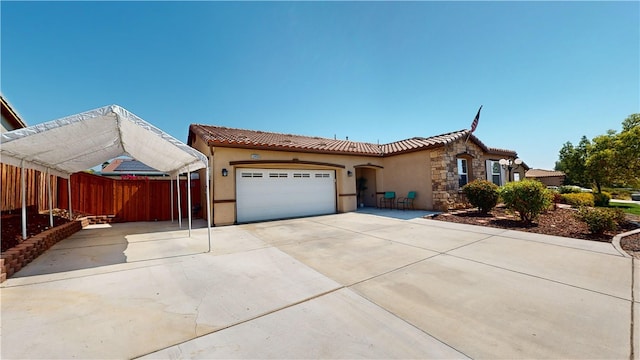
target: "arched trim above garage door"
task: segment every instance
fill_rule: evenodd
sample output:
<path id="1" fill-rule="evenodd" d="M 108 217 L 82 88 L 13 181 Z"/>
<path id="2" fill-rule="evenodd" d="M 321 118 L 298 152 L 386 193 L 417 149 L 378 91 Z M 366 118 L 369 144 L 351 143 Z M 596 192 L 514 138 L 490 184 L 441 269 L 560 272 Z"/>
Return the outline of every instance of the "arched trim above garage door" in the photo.
<path id="1" fill-rule="evenodd" d="M 380 165 L 370 164 L 372 163 L 368 163 L 366 164 L 354 165 L 354 168 L 376 168 L 383 169 L 384 167 Z"/>
<path id="2" fill-rule="evenodd" d="M 294 159 L 295 160 L 249 160 L 231 161 L 228 163 L 232 166 L 243 165 L 258 165 L 281 164 L 292 164 L 309 165 L 320 166 L 345 169 L 345 165 L 336 164 L 332 163 L 311 161 L 298 160 Z"/>

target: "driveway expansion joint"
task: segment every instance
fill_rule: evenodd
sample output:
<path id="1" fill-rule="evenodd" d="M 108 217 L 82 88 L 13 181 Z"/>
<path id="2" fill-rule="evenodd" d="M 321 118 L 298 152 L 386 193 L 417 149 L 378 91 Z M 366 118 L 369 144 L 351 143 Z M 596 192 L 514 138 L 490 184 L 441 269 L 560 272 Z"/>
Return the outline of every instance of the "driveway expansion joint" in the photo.
<path id="1" fill-rule="evenodd" d="M 459 259 L 473 262 L 487 266 L 503 270 L 510 272 L 519 274 L 538 279 L 547 281 L 566 286 L 602 295 L 621 300 L 625 301 L 629 301 L 631 300 L 622 297 L 594 290 L 552 279 L 524 272 L 511 269 L 477 260 L 472 259 L 457 255 L 443 253 L 442 255 L 446 255 L 454 257 Z"/>
<path id="2" fill-rule="evenodd" d="M 315 295 L 292 303 L 284 306 L 279 307 L 257 315 L 223 326 L 212 331 L 210 331 L 197 335 L 189 339 L 165 346 L 161 348 L 133 357 L 134 360 L 175 346 L 179 347 L 180 345 L 211 334 L 215 333 L 240 325 L 256 320 L 275 313 L 313 300 L 349 287 L 345 286 L 340 286 L 335 288 Z"/>
<path id="3" fill-rule="evenodd" d="M 636 336 L 640 336 L 640 334 L 634 334 L 635 328 L 635 300 L 636 302 L 635 295 L 635 281 L 636 283 L 635 274 L 635 263 L 637 260 L 632 256 L 631 263 L 631 304 L 630 309 L 631 313 L 630 318 L 631 316 L 630 323 L 630 360 L 634 360 L 635 354 L 635 345 L 636 341 L 634 340 Z"/>

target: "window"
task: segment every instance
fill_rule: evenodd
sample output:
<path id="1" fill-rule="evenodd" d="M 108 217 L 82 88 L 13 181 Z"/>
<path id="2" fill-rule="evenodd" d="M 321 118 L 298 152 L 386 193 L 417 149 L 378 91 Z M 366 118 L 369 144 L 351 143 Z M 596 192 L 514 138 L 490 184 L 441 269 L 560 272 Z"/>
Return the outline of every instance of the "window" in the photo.
<path id="1" fill-rule="evenodd" d="M 520 173 L 516 172 L 513 175 L 513 181 L 520 181 Z"/>
<path id="2" fill-rule="evenodd" d="M 462 187 L 468 183 L 468 172 L 467 159 L 460 159 L 460 158 L 456 161 L 458 161 L 458 171 L 459 187 Z"/>
<path id="3" fill-rule="evenodd" d="M 501 165 L 496 161 L 491 161 L 491 173 L 492 177 L 491 178 L 493 183 L 497 185 L 497 186 L 501 186 Z"/>

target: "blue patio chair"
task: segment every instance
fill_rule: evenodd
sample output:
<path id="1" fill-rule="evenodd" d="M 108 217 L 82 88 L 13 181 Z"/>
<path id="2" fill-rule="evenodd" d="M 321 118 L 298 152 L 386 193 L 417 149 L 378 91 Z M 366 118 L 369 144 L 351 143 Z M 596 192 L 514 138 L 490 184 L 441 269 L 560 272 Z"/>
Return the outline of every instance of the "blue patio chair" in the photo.
<path id="1" fill-rule="evenodd" d="M 416 197 L 416 191 L 409 191 L 407 196 L 398 198 L 397 203 L 397 208 L 399 209 L 401 205 L 403 210 L 408 209 L 406 208 L 414 209 L 414 200 Z"/>
<path id="2" fill-rule="evenodd" d="M 388 192 L 385 192 L 383 197 L 380 198 L 379 203 L 379 208 L 386 208 L 387 206 L 391 209 L 392 209 L 395 203 L 395 199 L 396 197 L 395 192 L 391 191 L 386 191 Z"/>

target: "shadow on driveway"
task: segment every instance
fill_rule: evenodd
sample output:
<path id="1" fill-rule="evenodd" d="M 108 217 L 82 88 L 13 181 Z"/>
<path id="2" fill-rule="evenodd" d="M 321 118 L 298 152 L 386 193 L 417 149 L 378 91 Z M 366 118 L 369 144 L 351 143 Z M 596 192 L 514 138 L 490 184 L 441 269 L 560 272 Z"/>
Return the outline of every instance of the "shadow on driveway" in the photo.
<path id="1" fill-rule="evenodd" d="M 32 262 L 11 277 L 16 278 L 67 272 L 142 261 L 168 258 L 178 256 L 191 255 L 206 252 L 208 248 L 208 242 L 195 236 L 189 237 L 185 222 L 180 229 L 177 222 L 165 221 L 161 222 L 137 222 L 119 223 L 114 225 L 106 224 L 89 225 L 66 239 L 56 244 Z M 191 229 L 196 229 L 206 227 L 206 222 L 201 220 L 195 220 Z"/>

